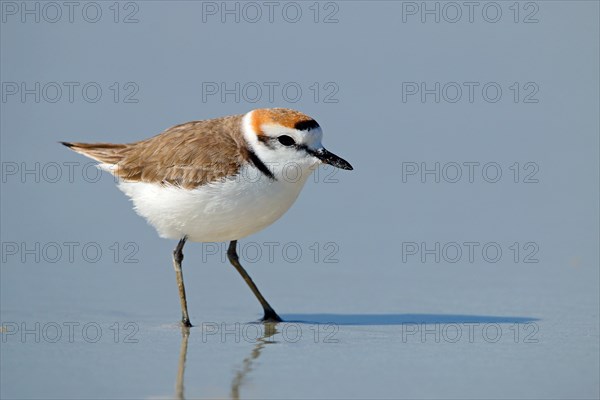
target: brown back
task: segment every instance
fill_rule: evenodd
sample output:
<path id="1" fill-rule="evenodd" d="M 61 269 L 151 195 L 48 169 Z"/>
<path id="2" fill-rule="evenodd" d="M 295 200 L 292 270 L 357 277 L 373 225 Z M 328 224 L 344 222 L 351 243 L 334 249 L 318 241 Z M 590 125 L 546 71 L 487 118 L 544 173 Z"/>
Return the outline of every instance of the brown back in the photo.
<path id="1" fill-rule="evenodd" d="M 241 122 L 243 115 L 225 117 L 201 121 L 195 121 L 175 126 L 152 138 L 129 144 L 117 144 L 103 143 L 91 144 L 62 142 L 67 146 L 77 152 L 104 163 L 117 166 L 112 173 L 125 180 L 158 183 L 169 183 L 189 189 L 235 175 L 241 166 L 251 158 L 241 131 Z"/>

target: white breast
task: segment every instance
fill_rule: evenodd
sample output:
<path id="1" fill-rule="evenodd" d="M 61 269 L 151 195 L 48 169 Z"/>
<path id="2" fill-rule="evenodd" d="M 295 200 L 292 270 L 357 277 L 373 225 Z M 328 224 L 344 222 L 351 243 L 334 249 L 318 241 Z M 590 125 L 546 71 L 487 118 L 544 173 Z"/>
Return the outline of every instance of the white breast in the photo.
<path id="1" fill-rule="evenodd" d="M 174 186 L 140 182 L 119 182 L 119 188 L 133 201 L 136 212 L 147 220 L 157 231 L 162 238 L 179 239 L 185 236 L 190 240 L 196 242 L 220 242 L 240 239 L 265 228 L 282 216 L 295 201 L 311 172 L 308 168 L 298 176 L 287 177 L 276 174 L 277 180 L 270 180 L 253 166 L 248 165 L 240 170 L 238 175 L 222 182 L 216 182 L 191 190 Z"/>

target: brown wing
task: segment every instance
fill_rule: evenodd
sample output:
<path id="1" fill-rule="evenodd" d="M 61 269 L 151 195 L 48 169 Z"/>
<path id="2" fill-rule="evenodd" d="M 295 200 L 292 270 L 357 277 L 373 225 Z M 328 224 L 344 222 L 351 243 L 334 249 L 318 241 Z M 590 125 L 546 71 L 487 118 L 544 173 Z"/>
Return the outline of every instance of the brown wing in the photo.
<path id="1" fill-rule="evenodd" d="M 142 141 L 129 144 L 113 144 L 103 143 L 95 144 L 73 143 L 63 143 L 73 150 L 103 163 L 116 165 L 113 173 L 124 180 L 157 183 L 168 183 L 181 186 L 189 189 L 236 174 L 240 167 L 249 157 L 244 140 L 241 134 L 241 115 L 202 121 L 196 121 L 175 126 L 154 137 Z"/>

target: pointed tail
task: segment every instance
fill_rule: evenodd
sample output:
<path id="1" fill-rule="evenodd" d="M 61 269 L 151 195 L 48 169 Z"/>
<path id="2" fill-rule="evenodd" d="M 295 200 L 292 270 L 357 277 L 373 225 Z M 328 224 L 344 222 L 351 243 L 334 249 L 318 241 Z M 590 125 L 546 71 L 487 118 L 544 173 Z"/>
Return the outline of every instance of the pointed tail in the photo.
<path id="1" fill-rule="evenodd" d="M 62 142 L 62 140 L 60 143 L 76 152 L 103 163 L 110 164 L 116 164 L 123 159 L 123 151 L 128 145 L 122 144 L 100 143 L 94 143 L 90 144 L 84 143 Z"/>

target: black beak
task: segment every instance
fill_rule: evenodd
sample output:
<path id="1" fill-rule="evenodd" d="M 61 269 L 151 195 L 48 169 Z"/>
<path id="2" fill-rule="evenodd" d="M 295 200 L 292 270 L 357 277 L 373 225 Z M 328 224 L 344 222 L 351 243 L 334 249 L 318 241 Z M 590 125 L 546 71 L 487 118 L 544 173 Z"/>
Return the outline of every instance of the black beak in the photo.
<path id="1" fill-rule="evenodd" d="M 341 169 L 348 170 L 353 170 L 353 167 L 347 161 L 336 155 L 323 148 L 316 150 L 309 150 L 308 152 L 323 162 L 323 163 L 328 164 Z"/>

